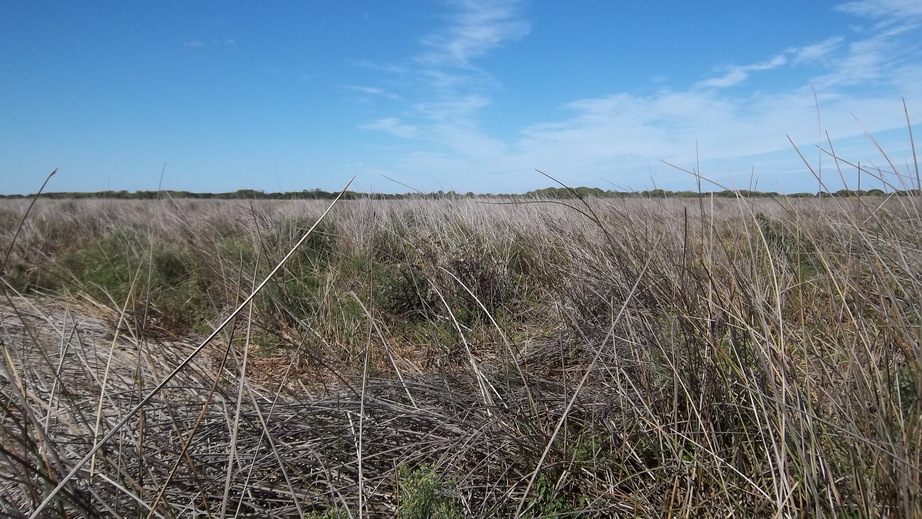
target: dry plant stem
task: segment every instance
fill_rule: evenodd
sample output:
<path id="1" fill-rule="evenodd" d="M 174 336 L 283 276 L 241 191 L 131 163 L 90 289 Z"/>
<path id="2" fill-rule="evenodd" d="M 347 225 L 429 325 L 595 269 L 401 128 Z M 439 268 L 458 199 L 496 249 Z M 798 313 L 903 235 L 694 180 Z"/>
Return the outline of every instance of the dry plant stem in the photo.
<path id="1" fill-rule="evenodd" d="M 55 375 L 48 400 L 49 402 L 53 401 L 61 379 L 61 374 L 63 370 L 67 351 L 70 343 L 69 339 L 76 333 L 76 327 L 71 331 L 70 338 L 66 332 L 66 326 L 67 318 L 65 315 L 65 324 L 62 328 L 61 333 L 61 343 L 59 347 L 58 363 L 55 371 Z M 49 408 L 45 417 L 44 426 L 46 434 L 50 432 L 49 427 L 52 416 L 52 409 Z"/>
<path id="2" fill-rule="evenodd" d="M 861 125 L 866 137 L 872 142 L 884 158 L 890 167 L 892 172 L 897 175 L 903 188 L 905 189 L 905 181 L 900 176 L 897 169 L 889 156 L 870 131 L 865 128 L 856 117 L 856 121 Z M 915 189 L 919 189 L 917 182 L 916 184 Z M 909 189 L 913 189 L 913 185 L 910 185 Z"/>
<path id="3" fill-rule="evenodd" d="M 353 178 L 320 216 L 312 226 L 272 270 L 267 276 L 247 298 L 187 357 L 130 411 L 85 455 L 44 499 L 28 518 L 36 519 L 41 513 L 63 488 L 102 447 L 149 402 L 209 344 L 256 296 L 294 254 L 307 239 L 314 230 L 333 208 L 354 180 Z"/>
<path id="4" fill-rule="evenodd" d="M 202 409 L 189 432 L 189 436 L 182 444 L 179 454 L 173 464 L 157 495 L 147 514 L 147 519 L 150 519 L 153 515 L 171 482 L 183 460 L 185 458 L 194 473 L 195 469 L 194 463 L 189 455 L 189 446 L 197 433 L 207 410 L 218 387 L 219 377 L 215 377 L 207 396 L 202 404 Z M 224 364 L 227 360 L 227 352 L 225 351 L 219 371 L 224 368 Z M 202 495 L 203 500 L 207 499 Z"/>
<path id="5" fill-rule="evenodd" d="M 114 352 L 121 332 L 122 326 L 125 322 L 129 303 L 132 298 L 136 284 L 136 279 L 133 279 L 120 312 L 119 317 L 112 340 L 110 344 L 109 352 L 100 387 L 99 401 L 96 412 L 96 421 L 94 427 L 94 442 L 98 440 L 103 414 L 103 405 L 105 401 L 111 367 L 111 363 L 114 357 Z M 91 460 L 90 467 L 90 478 L 95 474 L 95 457 Z"/>
<path id="6" fill-rule="evenodd" d="M 437 295 L 444 306 L 454 326 L 458 333 L 464 347 L 473 372 L 477 379 L 484 402 L 484 405 L 488 408 L 487 412 L 490 413 L 489 409 L 495 405 L 491 392 L 499 398 L 499 393 L 483 372 L 476 359 L 464 334 L 464 330 L 458 321 L 448 302 L 445 299 L 442 293 L 433 285 L 434 290 Z"/>
<path id="7" fill-rule="evenodd" d="M 369 326 L 373 328 L 376 334 L 381 341 L 393 369 L 404 389 L 410 402 L 415 407 L 419 407 L 412 395 L 404 377 L 397 364 L 395 358 L 395 354 L 390 347 L 384 335 L 381 331 L 371 313 L 365 305 L 354 292 L 350 292 L 350 294 L 360 306 L 368 319 Z M 367 369 L 367 366 L 362 369 Z M 402 358 L 400 359 L 406 363 Z"/>
<path id="8" fill-rule="evenodd" d="M 58 172 L 56 167 L 46 178 L 39 190 L 33 198 L 20 220 L 4 256 L 2 263 L 0 263 L 0 276 L 4 273 L 11 254 L 27 218 L 40 195 L 44 190 L 50 180 Z M 14 371 L 13 375 L 16 376 L 14 387 L 17 396 L 24 405 L 23 408 L 26 409 L 29 416 L 34 422 L 40 432 L 42 442 L 46 447 L 43 451 L 54 458 L 58 465 L 59 469 L 63 468 L 49 441 L 46 429 L 40 426 L 40 422 L 31 411 L 30 406 L 26 405 L 25 397 L 18 389 L 24 387 L 21 380 Z M 4 355 L 6 356 L 7 366 L 13 367 L 8 351 L 4 350 Z M 8 294 L 4 291 L 4 296 L 9 300 Z M 46 466 L 48 466 L 48 460 L 45 458 Z M 14 378 L 8 378 L 12 381 Z"/>
<path id="9" fill-rule="evenodd" d="M 123 493 L 128 496 L 141 507 L 150 511 L 148 517 L 156 516 L 161 519 L 167 519 L 164 515 L 155 512 L 153 507 L 145 502 L 142 498 L 131 492 L 123 486 L 106 475 L 102 473 L 96 474 L 96 476 L 110 485 L 119 490 Z M 116 517 L 117 513 L 105 504 L 105 500 L 100 500 L 100 503 L 107 508 L 112 517 Z"/>
<path id="10" fill-rule="evenodd" d="M 500 335 L 522 382 L 530 406 L 533 412 L 537 413 L 537 407 L 526 377 L 521 365 L 519 357 L 513 350 L 507 337 L 492 315 L 480 299 L 473 292 L 470 288 L 466 285 L 453 273 L 442 267 L 438 268 L 446 273 L 466 291 L 474 300 L 480 308 L 489 319 Z"/>
<path id="11" fill-rule="evenodd" d="M 0 365 L 0 373 L 11 382 L 11 388 L 16 398 L 22 405 L 23 412 L 40 436 L 40 449 L 45 468 L 42 478 L 50 482 L 53 478 L 53 470 L 63 471 L 64 465 L 58 454 L 53 442 L 42 425 L 40 419 L 36 416 L 33 407 L 27 404 L 29 400 L 24 391 L 26 387 L 20 372 L 15 369 L 10 348 L 3 348 L 4 363 Z M 10 298 L 6 292 L 5 297 Z M 51 362 L 46 357 L 46 362 Z"/>
<path id="12" fill-rule="evenodd" d="M 596 351 L 592 359 L 586 368 L 582 377 L 575 389 L 560 417 L 551 436 L 546 443 L 543 451 L 531 475 L 514 514 L 516 518 L 521 517 L 523 506 L 534 484 L 540 470 L 565 422 L 588 379 L 602 355 L 603 350 L 601 345 Z M 653 256 L 649 255 L 642 269 L 622 304 L 618 313 L 612 321 L 608 334 L 602 342 L 604 344 L 614 337 L 614 329 L 625 313 L 640 283 L 651 263 Z"/>
<path id="13" fill-rule="evenodd" d="M 195 469 L 194 462 L 188 454 L 188 449 L 200 427 L 201 423 L 205 416 L 220 381 L 220 377 L 215 377 L 203 403 L 200 413 L 188 434 L 188 437 L 182 444 L 181 450 L 176 458 L 170 471 L 161 486 L 160 490 L 151 506 L 146 519 L 150 519 L 166 492 L 184 458 L 194 473 Z M 218 370 L 219 374 L 223 369 L 225 364 L 232 344 L 228 342 L 221 364 Z M 178 431 L 180 441 L 182 438 L 181 431 Z M 207 501 L 203 507 L 207 512 Z M 201 496 L 203 500 L 206 500 L 205 496 Z"/>
<path id="14" fill-rule="evenodd" d="M 46 178 L 39 190 L 32 199 L 27 209 L 23 215 L 18 225 L 11 241 L 4 256 L 3 262 L 0 265 L 0 273 L 3 273 L 17 239 L 28 216 L 40 195 L 50 180 L 53 175 L 58 171 L 56 167 Z"/>
<path id="15" fill-rule="evenodd" d="M 245 379 L 241 379 L 252 406 L 259 421 L 261 429 L 260 444 L 264 438 L 268 443 L 274 458 L 279 467 L 281 473 L 291 495 L 294 499 L 296 509 L 300 517 L 304 517 L 300 502 L 295 491 L 284 462 L 269 431 L 269 422 L 274 411 L 282 390 L 290 374 L 291 364 L 289 364 L 288 369 L 279 384 L 278 389 L 275 394 L 273 402 L 269 409 L 268 414 L 264 415 L 256 400 L 256 396 L 249 382 Z M 246 480 L 249 481 L 254 467 L 252 463 Z M 242 500 L 238 502 L 238 508 L 235 515 L 239 515 L 239 511 L 242 504 Z M 229 350 L 234 355 L 234 349 Z"/>
<path id="16" fill-rule="evenodd" d="M 239 428 L 243 397 L 245 385 L 253 318 L 253 305 L 250 304 L 248 311 L 247 329 L 244 344 L 243 361 L 238 366 L 240 380 L 237 397 L 235 415 L 231 432 L 230 447 L 228 458 L 224 493 L 219 518 L 224 519 L 229 501 L 233 473 L 236 460 L 237 445 L 236 444 Z M 259 264 L 258 258 L 254 265 L 253 278 L 253 283 L 255 284 L 257 270 Z M 255 289 L 255 285 L 251 289 Z"/>
<path id="17" fill-rule="evenodd" d="M 913 158 L 914 170 L 916 182 L 916 190 L 922 190 L 922 177 L 920 177 L 920 171 L 918 159 L 916 153 L 916 149 L 912 131 L 912 126 L 908 111 L 908 108 L 904 97 L 903 101 L 904 113 L 905 114 L 908 131 L 909 142 L 911 147 L 911 153 Z"/>
<path id="18" fill-rule="evenodd" d="M 357 507 L 359 519 L 363 517 L 365 502 L 365 486 L 363 464 L 363 443 L 365 419 L 365 406 L 367 391 L 368 372 L 370 361 L 373 320 L 369 318 L 369 323 L 367 332 L 362 371 L 362 380 L 361 393 L 359 405 L 359 417 L 358 431 L 356 443 L 356 448 L 358 479 L 358 505 Z"/>
<path id="19" fill-rule="evenodd" d="M 577 191 L 554 177 L 540 170 L 535 170 L 540 174 L 552 180 L 572 193 L 581 203 L 587 209 L 584 211 L 568 204 L 564 205 L 588 218 L 592 222 L 603 232 L 609 244 L 614 250 L 614 240 L 606 227 L 593 209 Z"/>

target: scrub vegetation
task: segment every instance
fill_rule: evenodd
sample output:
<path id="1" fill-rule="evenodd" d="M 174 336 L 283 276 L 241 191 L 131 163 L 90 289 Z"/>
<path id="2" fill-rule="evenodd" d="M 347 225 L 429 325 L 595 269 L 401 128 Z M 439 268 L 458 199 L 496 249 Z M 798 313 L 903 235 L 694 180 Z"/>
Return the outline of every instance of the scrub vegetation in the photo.
<path id="1" fill-rule="evenodd" d="M 323 219 L 330 200 L 40 199 L 24 220 L 28 199 L 0 202 L 0 252 L 4 253 L 0 310 L 0 515 L 56 517 L 668 517 L 921 517 L 922 509 L 922 200 L 911 191 L 830 197 L 636 197 L 341 199 Z"/>

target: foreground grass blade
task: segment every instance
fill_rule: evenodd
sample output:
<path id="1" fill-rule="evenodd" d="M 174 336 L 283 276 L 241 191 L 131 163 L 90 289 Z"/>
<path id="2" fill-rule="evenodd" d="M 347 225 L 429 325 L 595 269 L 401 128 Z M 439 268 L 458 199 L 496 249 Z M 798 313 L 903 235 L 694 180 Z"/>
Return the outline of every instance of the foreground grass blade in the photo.
<path id="1" fill-rule="evenodd" d="M 4 272 L 6 266 L 14 246 L 26 220 L 37 200 L 50 180 L 57 172 L 57 167 L 48 175 L 39 190 L 32 199 L 27 209 L 23 215 L 17 227 L 13 237 L 5 253 L 3 261 L 0 265 L 0 273 Z"/>
<path id="2" fill-rule="evenodd" d="M 353 178 L 320 216 L 314 224 L 272 270 L 260 284 L 249 294 L 245 300 L 218 325 L 210 335 L 128 413 L 112 427 L 110 431 L 84 456 L 44 499 L 29 517 L 36 519 L 40 514 L 54 499 L 57 495 L 94 455 L 126 424 L 158 393 L 202 351 L 256 296 L 294 254 L 307 239 L 314 230 L 333 208 L 352 183 Z"/>

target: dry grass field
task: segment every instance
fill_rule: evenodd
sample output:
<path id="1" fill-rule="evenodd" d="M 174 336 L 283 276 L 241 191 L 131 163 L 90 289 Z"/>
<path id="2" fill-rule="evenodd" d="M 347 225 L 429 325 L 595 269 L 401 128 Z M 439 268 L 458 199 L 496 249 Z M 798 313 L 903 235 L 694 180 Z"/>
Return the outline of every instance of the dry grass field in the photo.
<path id="1" fill-rule="evenodd" d="M 474 199 L 341 201 L 318 223 L 329 201 L 39 200 L 20 228 L 29 200 L 0 200 L 2 280 L 0 311 L 0 517 L 404 517 L 922 517 L 922 200 L 912 196 L 879 197 L 598 199 L 496 202 Z"/>

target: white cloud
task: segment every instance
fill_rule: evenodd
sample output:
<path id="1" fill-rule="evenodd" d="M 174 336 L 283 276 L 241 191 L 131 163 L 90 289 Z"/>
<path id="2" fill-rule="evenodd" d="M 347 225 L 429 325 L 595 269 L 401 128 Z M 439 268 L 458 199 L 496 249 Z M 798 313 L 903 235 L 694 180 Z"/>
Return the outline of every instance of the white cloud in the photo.
<path id="1" fill-rule="evenodd" d="M 893 81 L 896 70 L 907 57 L 911 60 L 918 59 L 918 50 L 904 25 L 884 27 L 864 38 L 848 42 L 843 53 L 829 56 L 830 72 L 814 79 L 814 83 L 819 88 L 827 88 L 851 86 L 866 88 L 882 83 L 887 84 Z"/>
<path id="2" fill-rule="evenodd" d="M 375 87 L 371 87 L 352 85 L 348 85 L 346 88 L 350 90 L 369 95 L 383 95 L 385 91 L 381 88 Z"/>
<path id="3" fill-rule="evenodd" d="M 835 7 L 836 10 L 850 14 L 872 18 L 887 18 L 894 19 L 910 17 L 922 17 L 922 3 L 917 0 L 858 0 L 841 4 Z"/>
<path id="4" fill-rule="evenodd" d="M 184 41 L 183 44 L 185 46 L 195 48 L 201 48 L 206 46 L 206 44 L 199 40 Z M 209 43 L 212 45 L 218 45 L 231 46 L 236 45 L 236 41 L 233 39 L 226 39 L 221 41 L 213 40 Z"/>
<path id="5" fill-rule="evenodd" d="M 745 81 L 749 75 L 746 70 L 740 67 L 734 67 L 727 72 L 722 76 L 702 81 L 697 84 L 701 87 L 724 88 L 739 84 Z"/>
<path id="6" fill-rule="evenodd" d="M 745 81 L 753 71 L 764 71 L 774 69 L 787 64 L 788 58 L 783 55 L 778 55 L 768 60 L 760 63 L 750 65 L 729 67 L 725 73 L 721 76 L 699 82 L 696 86 L 707 88 L 725 88 L 737 85 Z"/>
<path id="7" fill-rule="evenodd" d="M 416 138 L 444 149 L 446 153 L 466 155 L 502 153 L 503 143 L 480 132 L 477 114 L 490 104 L 489 92 L 498 85 L 491 75 L 475 66 L 475 60 L 505 42 L 519 38 L 528 33 L 530 26 L 522 17 L 521 0 L 455 0 L 450 3 L 453 11 L 445 17 L 445 26 L 421 38 L 422 49 L 403 66 L 382 68 L 400 79 L 400 84 L 406 85 L 408 78 L 414 87 L 422 87 L 422 94 L 416 93 L 418 101 L 407 105 L 401 113 L 401 117 L 387 116 L 360 127 L 364 129 L 384 131 L 402 138 Z M 372 87 L 349 87 L 368 96 L 383 96 L 385 91 Z M 404 97 L 395 95 L 391 99 L 400 99 Z"/>
<path id="8" fill-rule="evenodd" d="M 818 62 L 828 57 L 838 49 L 844 38 L 839 36 L 829 38 L 823 41 L 801 47 L 795 47 L 788 49 L 787 54 L 791 55 L 791 62 L 795 65 L 812 62 Z"/>
<path id="9" fill-rule="evenodd" d="M 574 170 L 566 164 L 582 163 L 596 171 L 603 171 L 602 163 L 614 168 L 642 159 L 679 161 L 716 160 L 729 156 L 752 157 L 787 151 L 794 155 L 786 136 L 809 148 L 823 141 L 827 129 L 834 139 L 863 135 L 863 126 L 874 132 L 904 126 L 901 97 L 922 103 L 922 83 L 909 79 L 922 77 L 918 48 L 904 27 L 889 26 L 860 39 L 849 41 L 839 36 L 801 47 L 791 48 L 759 63 L 729 67 L 722 74 L 693 85 L 685 91 L 664 90 L 647 96 L 619 93 L 573 101 L 564 106 L 572 115 L 559 121 L 535 123 L 525 128 L 515 147 L 515 154 L 534 159 L 536 167 L 546 164 Z M 754 72 L 787 74 L 793 66 L 808 62 L 819 62 L 823 67 L 822 75 L 802 77 L 800 86 L 792 89 L 728 95 L 723 89 L 754 78 Z"/>
<path id="10" fill-rule="evenodd" d="M 452 3 L 457 9 L 449 18 L 447 27 L 423 37 L 421 41 L 427 50 L 416 58 L 422 64 L 433 66 L 470 66 L 472 60 L 485 54 L 505 41 L 521 38 L 528 34 L 531 26 L 520 18 L 520 2 L 513 0 L 457 0 Z"/>
<path id="11" fill-rule="evenodd" d="M 509 2 L 466 2 L 457 4 L 471 10 L 469 16 L 456 15 L 456 24 L 423 40 L 425 49 L 400 74 L 414 76 L 427 94 L 396 117 L 385 117 L 362 127 L 416 139 L 416 148 L 393 158 L 391 174 L 404 178 L 419 173 L 420 182 L 432 182 L 432 171 L 457 180 L 448 188 L 501 191 L 509 186 L 541 184 L 541 179 L 531 179 L 535 167 L 560 175 L 577 184 L 597 184 L 606 177 L 629 189 L 667 180 L 660 187 L 675 188 L 686 175 L 663 165 L 662 160 L 692 169 L 700 160 L 705 174 L 739 175 L 744 188 L 751 172 L 764 179 L 759 187 L 774 190 L 804 189 L 790 182 L 812 182 L 788 140 L 788 136 L 811 157 L 818 157 L 817 144 L 824 144 L 827 129 L 833 141 L 862 135 L 865 128 L 873 132 L 904 126 L 901 98 L 922 104 L 922 66 L 917 45 L 906 23 L 879 24 L 874 31 L 849 33 L 797 47 L 789 47 L 759 62 L 721 68 L 710 77 L 681 89 L 665 89 L 646 95 L 624 92 L 605 93 L 564 103 L 565 116 L 555 119 L 536 111 L 535 121 L 520 128 L 516 138 L 500 139 L 491 134 L 478 117 L 491 104 L 492 76 L 475 66 L 476 58 L 523 33 L 513 14 L 519 11 Z M 845 3 L 840 9 L 867 17 L 888 8 L 891 15 L 915 11 L 915 7 L 893 0 Z M 776 77 L 799 82 L 793 87 L 774 87 Z M 764 79 L 757 90 L 730 88 Z M 443 184 L 423 184 L 418 189 L 443 188 Z M 789 175 L 780 188 L 775 175 Z"/>
<path id="12" fill-rule="evenodd" d="M 403 124 L 399 119 L 392 117 L 379 119 L 367 124 L 360 125 L 360 128 L 368 130 L 383 131 L 400 138 L 408 139 L 416 137 L 419 132 L 418 128 L 413 125 Z"/>
<path id="13" fill-rule="evenodd" d="M 394 100 L 400 98 L 397 94 L 380 87 L 375 87 L 356 85 L 346 85 L 345 88 L 350 91 L 354 92 L 363 96 L 371 97 L 375 97 Z"/>
<path id="14" fill-rule="evenodd" d="M 455 122 L 461 124 L 467 124 L 475 112 L 489 105 L 489 99 L 483 95 L 475 94 L 458 94 L 416 104 L 414 107 L 417 114 L 432 122 L 445 123 Z"/>

